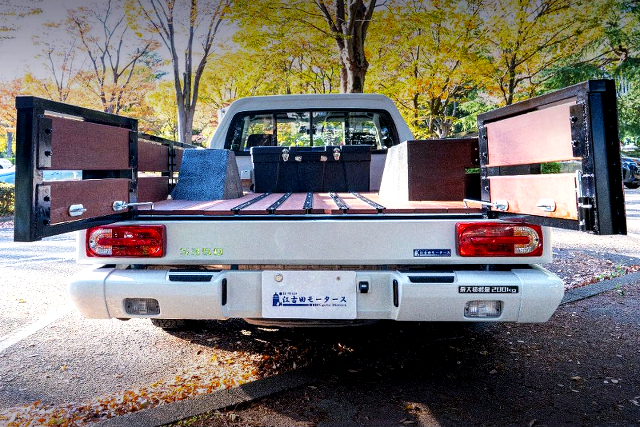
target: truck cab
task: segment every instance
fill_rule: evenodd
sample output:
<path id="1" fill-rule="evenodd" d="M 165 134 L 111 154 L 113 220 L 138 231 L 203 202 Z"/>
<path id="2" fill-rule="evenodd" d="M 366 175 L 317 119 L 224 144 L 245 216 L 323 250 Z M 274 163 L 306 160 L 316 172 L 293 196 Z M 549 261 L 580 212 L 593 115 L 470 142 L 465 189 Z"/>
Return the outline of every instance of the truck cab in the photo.
<path id="1" fill-rule="evenodd" d="M 310 147 L 368 145 L 372 147 L 370 174 L 370 190 L 379 191 L 387 149 L 402 142 L 414 139 L 412 133 L 392 101 L 385 96 L 373 94 L 328 94 L 326 95 L 296 95 L 253 97 L 244 98 L 232 103 L 210 141 L 209 148 L 232 150 L 235 154 L 241 178 L 245 181 L 245 186 L 252 184 L 255 179 L 251 154 L 251 148 L 256 146 L 281 147 Z"/>

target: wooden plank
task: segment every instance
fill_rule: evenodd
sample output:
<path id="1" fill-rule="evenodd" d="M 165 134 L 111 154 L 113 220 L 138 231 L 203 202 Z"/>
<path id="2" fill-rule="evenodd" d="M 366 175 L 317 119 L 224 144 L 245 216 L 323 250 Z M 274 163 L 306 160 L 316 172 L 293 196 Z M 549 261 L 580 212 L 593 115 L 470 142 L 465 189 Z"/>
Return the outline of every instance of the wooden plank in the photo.
<path id="1" fill-rule="evenodd" d="M 390 214 L 404 214 L 427 213 L 448 213 L 448 209 L 443 204 L 443 202 L 439 202 L 430 201 L 432 202 L 418 201 L 409 201 L 385 198 L 380 198 L 366 195 L 372 200 L 386 207 L 385 213 Z"/>
<path id="2" fill-rule="evenodd" d="M 348 214 L 376 214 L 379 212 L 370 205 L 363 201 L 359 199 L 351 193 L 337 193 L 340 197 L 348 207 Z"/>
<path id="3" fill-rule="evenodd" d="M 200 214 L 211 215 L 233 215 L 231 208 L 235 207 L 244 202 L 252 200 L 261 195 L 261 193 L 250 193 L 241 198 L 227 200 L 205 201 L 168 200 L 155 203 L 153 211 L 146 207 L 138 208 L 152 214 L 196 215 Z M 463 202 L 414 201 L 412 202 L 384 199 L 373 193 L 363 193 L 364 196 L 377 203 L 385 206 L 384 214 L 449 213 L 480 213 L 481 209 L 476 206 L 465 207 Z M 315 193 L 314 198 L 314 206 L 311 214 L 324 214 L 341 215 L 345 214 L 335 203 L 328 193 Z M 307 193 L 294 193 L 276 210 L 275 215 L 298 215 L 305 214 L 303 206 Z M 267 208 L 282 196 L 281 192 L 269 195 L 244 209 L 239 212 L 240 215 L 269 215 Z M 347 214 L 372 214 L 377 212 L 374 208 L 349 193 L 340 193 L 338 194 L 349 207 Z"/>
<path id="4" fill-rule="evenodd" d="M 242 197 L 233 199 L 223 200 L 208 208 L 203 210 L 203 213 L 207 215 L 234 215 L 233 208 L 241 204 L 252 200 L 261 195 L 261 193 L 249 193 Z"/>
<path id="5" fill-rule="evenodd" d="M 140 210 L 153 215 L 202 215 L 207 210 L 212 208 L 216 205 L 225 202 L 224 200 L 208 201 L 169 200 L 165 200 L 160 202 L 154 203 L 153 211 L 149 206 L 143 206 L 138 209 Z"/>
<path id="6" fill-rule="evenodd" d="M 490 183 L 491 201 L 506 200 L 509 204 L 507 212 L 523 214 L 528 214 L 545 217 L 578 220 L 575 178 L 575 174 L 544 174 L 542 175 L 498 176 L 489 178 Z M 554 212 L 545 212 L 540 208 L 536 206 L 540 200 L 555 200 L 556 208 Z"/>
<path id="7" fill-rule="evenodd" d="M 175 160 L 175 166 L 174 171 L 179 171 L 181 167 L 182 160 L 184 153 L 184 148 L 180 147 L 175 147 L 175 157 L 174 162 Z"/>
<path id="8" fill-rule="evenodd" d="M 54 181 L 42 183 L 51 187 L 51 199 L 50 220 L 51 224 L 58 224 L 66 222 L 114 214 L 113 205 L 114 201 L 129 201 L 129 179 L 103 179 L 101 180 L 63 181 Z M 87 210 L 80 216 L 69 216 L 69 208 L 73 205 L 81 205 Z"/>
<path id="9" fill-rule="evenodd" d="M 328 193 L 314 193 L 313 198 L 313 208 L 315 212 L 327 214 L 338 215 L 343 214 L 343 212 L 336 204 Z"/>
<path id="10" fill-rule="evenodd" d="M 294 193 L 280 206 L 279 206 L 275 212 L 275 214 L 282 215 L 300 215 L 306 213 L 303 207 L 306 197 L 306 193 Z"/>
<path id="11" fill-rule="evenodd" d="M 129 168 L 129 129 L 92 123 L 52 116 L 47 118 L 52 120 L 51 143 L 51 166 L 47 169 L 60 170 L 124 170 Z"/>
<path id="12" fill-rule="evenodd" d="M 273 193 L 262 199 L 240 210 L 237 214 L 244 215 L 265 215 L 270 214 L 267 209 L 284 195 L 284 193 Z"/>
<path id="13" fill-rule="evenodd" d="M 472 206 L 466 207 L 462 201 L 407 201 L 390 198 L 383 198 L 376 194 L 364 193 L 364 196 L 377 203 L 385 206 L 384 214 L 403 214 L 426 213 L 479 213 L 483 210 L 476 206 Z"/>
<path id="14" fill-rule="evenodd" d="M 382 205 L 378 204 L 363 194 L 358 192 L 354 192 L 356 193 L 351 193 L 355 196 L 366 203 L 373 208 L 379 213 L 383 213 L 386 208 Z"/>
<path id="15" fill-rule="evenodd" d="M 412 201 L 421 201 L 425 200 L 438 201 L 461 200 L 467 196 L 465 169 L 479 166 L 478 145 L 477 137 L 465 139 L 448 139 L 407 141 L 389 149 L 382 181 L 380 187 L 380 194 L 386 197 L 390 197 Z"/>
<path id="16" fill-rule="evenodd" d="M 138 202 L 156 202 L 166 200 L 168 196 L 168 177 L 162 176 L 142 176 L 138 178 Z"/>
<path id="17" fill-rule="evenodd" d="M 478 145 L 477 137 L 470 139 L 441 139 L 418 141 L 408 146 L 408 201 L 442 201 L 461 200 L 466 197 L 465 178 L 465 169 L 479 166 Z"/>
<path id="18" fill-rule="evenodd" d="M 403 214 L 408 213 L 414 213 L 413 202 L 408 201 L 404 200 L 398 200 L 397 198 L 385 197 L 379 195 L 379 194 L 363 193 L 362 194 L 374 202 L 386 207 L 385 208 L 385 213 Z"/>
<path id="19" fill-rule="evenodd" d="M 165 172 L 169 171 L 169 147 L 165 145 L 140 139 L 138 141 L 138 172 Z"/>
<path id="20" fill-rule="evenodd" d="M 473 207 L 469 207 L 465 206 L 464 202 L 452 201 L 446 201 L 434 202 L 426 201 L 424 202 L 420 202 L 424 205 L 420 208 L 426 211 L 432 206 L 437 206 L 446 209 L 446 212 L 450 214 L 461 213 L 480 213 L 482 208 Z"/>
<path id="21" fill-rule="evenodd" d="M 504 119 L 486 124 L 489 161 L 488 167 L 540 163 L 578 159 L 573 154 L 570 115 L 570 106 L 575 104 L 574 100 L 572 102 L 554 106 Z"/>

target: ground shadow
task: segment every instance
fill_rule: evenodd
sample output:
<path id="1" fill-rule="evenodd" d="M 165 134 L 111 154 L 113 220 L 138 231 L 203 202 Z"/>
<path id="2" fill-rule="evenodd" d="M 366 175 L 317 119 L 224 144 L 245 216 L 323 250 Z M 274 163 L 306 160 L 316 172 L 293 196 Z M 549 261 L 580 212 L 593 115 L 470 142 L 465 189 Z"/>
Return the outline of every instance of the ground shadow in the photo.
<path id="1" fill-rule="evenodd" d="M 624 295 L 614 292 L 563 306 L 549 322 L 542 324 L 450 324 L 381 322 L 368 327 L 332 330 L 253 330 L 260 339 L 270 335 L 272 341 L 307 349 L 323 369 L 311 385 L 229 409 L 239 416 L 232 421 L 224 416 L 203 421 L 201 425 L 263 425 L 255 420 L 266 419 L 273 425 L 346 425 L 505 426 L 608 425 L 619 426 L 636 425 L 640 419 L 640 354 L 637 346 L 640 341 L 640 296 L 634 288 L 627 288 Z"/>

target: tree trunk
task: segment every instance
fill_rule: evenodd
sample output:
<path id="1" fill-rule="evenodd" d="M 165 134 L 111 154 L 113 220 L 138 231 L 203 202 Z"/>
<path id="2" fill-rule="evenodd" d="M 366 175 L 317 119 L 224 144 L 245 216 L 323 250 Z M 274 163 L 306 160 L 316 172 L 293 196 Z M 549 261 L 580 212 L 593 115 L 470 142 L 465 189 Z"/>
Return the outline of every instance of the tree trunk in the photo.
<path id="1" fill-rule="evenodd" d="M 190 144 L 192 143 L 193 127 L 193 120 L 195 111 L 185 105 L 179 113 L 179 125 L 180 142 Z"/>
<path id="2" fill-rule="evenodd" d="M 348 93 L 348 67 L 345 63 L 342 57 L 342 52 L 340 55 L 340 84 L 341 92 L 344 93 Z"/>
<path id="3" fill-rule="evenodd" d="M 413 96 L 412 100 L 413 110 L 413 119 L 412 121 L 415 128 L 418 129 L 420 125 L 420 124 L 419 105 L 420 107 L 419 100 L 420 94 L 416 92 Z"/>
<path id="4" fill-rule="evenodd" d="M 137 0 L 137 4 L 145 17 L 170 53 L 173 70 L 174 84 L 176 96 L 178 123 L 178 135 L 182 143 L 192 144 L 193 124 L 198 98 L 200 81 L 210 55 L 211 47 L 223 18 L 229 5 L 229 0 L 215 0 L 210 2 L 193 0 L 189 1 L 189 16 L 187 38 L 184 50 L 184 72 L 180 72 L 178 52 L 182 51 L 176 44 L 176 30 L 174 18 L 175 1 L 169 0 L 162 2 L 153 1 L 145 7 L 145 0 Z M 194 61 L 193 41 L 199 41 L 201 45 L 201 57 L 199 61 Z M 197 34 L 199 28 L 205 28 L 201 34 Z"/>
<path id="5" fill-rule="evenodd" d="M 324 1 L 318 0 L 317 4 L 323 14 L 336 41 L 340 60 L 341 92 L 346 93 L 362 93 L 364 89 L 365 78 L 369 65 L 366 59 L 364 46 L 368 29 L 377 0 L 371 0 L 367 6 L 363 0 L 336 0 L 335 5 L 335 16 L 331 13 Z"/>
<path id="6" fill-rule="evenodd" d="M 444 119 L 443 120 L 439 121 L 441 120 L 436 121 L 435 125 L 436 131 L 438 138 L 443 139 L 448 138 L 449 135 L 452 127 L 452 123 L 450 120 Z"/>
<path id="7" fill-rule="evenodd" d="M 364 93 L 364 85 L 366 73 L 368 69 L 368 63 L 365 63 L 365 65 L 355 64 L 351 64 L 347 67 L 346 80 L 346 93 Z"/>

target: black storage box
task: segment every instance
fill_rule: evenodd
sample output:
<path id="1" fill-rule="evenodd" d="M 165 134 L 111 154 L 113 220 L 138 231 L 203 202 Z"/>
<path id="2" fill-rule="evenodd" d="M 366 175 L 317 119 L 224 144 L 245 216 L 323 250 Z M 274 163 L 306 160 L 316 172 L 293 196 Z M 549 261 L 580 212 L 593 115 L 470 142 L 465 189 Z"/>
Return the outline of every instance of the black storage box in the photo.
<path id="1" fill-rule="evenodd" d="M 255 192 L 342 192 L 369 191 L 369 182 L 371 155 L 372 147 L 368 145 L 355 145 L 351 146 L 295 147 L 272 147 L 258 146 L 250 148 L 254 170 Z"/>

